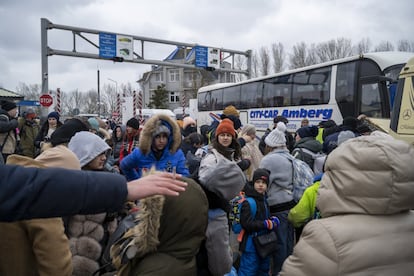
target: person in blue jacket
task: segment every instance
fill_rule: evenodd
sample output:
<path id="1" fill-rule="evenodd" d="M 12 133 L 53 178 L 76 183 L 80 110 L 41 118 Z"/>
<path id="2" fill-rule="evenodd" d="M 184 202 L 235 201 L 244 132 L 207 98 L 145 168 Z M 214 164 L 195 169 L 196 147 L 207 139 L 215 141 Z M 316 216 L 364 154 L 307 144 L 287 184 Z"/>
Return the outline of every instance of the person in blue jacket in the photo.
<path id="1" fill-rule="evenodd" d="M 179 126 L 172 118 L 167 115 L 161 114 L 157 114 L 152 117 L 146 122 L 141 134 L 139 142 L 139 148 L 135 148 L 132 152 L 122 160 L 120 165 L 121 171 L 127 178 L 129 180 L 137 179 L 141 177 L 143 171 L 148 171 L 154 167 L 158 171 L 176 172 L 185 176 L 189 176 L 189 171 L 186 165 L 186 160 L 184 154 L 180 148 L 181 142 L 181 132 Z"/>
<path id="2" fill-rule="evenodd" d="M 247 184 L 244 189 L 246 197 L 250 197 L 254 199 L 256 208 L 251 206 L 248 200 L 245 200 L 242 204 L 240 215 L 240 222 L 242 227 L 245 231 L 245 233 L 240 244 L 240 250 L 242 253 L 240 259 L 240 264 L 238 274 L 240 276 L 247 275 L 269 275 L 270 261 L 270 256 L 262 258 L 258 255 L 253 242 L 253 236 L 263 234 L 269 231 L 274 231 L 280 223 L 278 217 L 270 217 L 269 206 L 266 199 L 266 192 L 269 181 L 270 172 L 267 169 L 259 168 L 254 171 L 252 182 Z M 255 214 L 252 213 L 254 209 L 256 210 Z"/>
<path id="3" fill-rule="evenodd" d="M 0 165 L 0 221 L 12 221 L 36 218 L 57 217 L 78 214 L 93 214 L 105 211 L 112 212 L 121 210 L 125 201 L 130 200 L 136 200 L 158 194 L 172 196 L 178 196 L 180 192 L 184 191 L 187 184 L 181 180 L 181 175 L 162 172 L 146 176 L 138 180 L 127 182 L 124 176 L 112 173 L 79 171 L 54 168 L 41 169 L 9 165 Z"/>

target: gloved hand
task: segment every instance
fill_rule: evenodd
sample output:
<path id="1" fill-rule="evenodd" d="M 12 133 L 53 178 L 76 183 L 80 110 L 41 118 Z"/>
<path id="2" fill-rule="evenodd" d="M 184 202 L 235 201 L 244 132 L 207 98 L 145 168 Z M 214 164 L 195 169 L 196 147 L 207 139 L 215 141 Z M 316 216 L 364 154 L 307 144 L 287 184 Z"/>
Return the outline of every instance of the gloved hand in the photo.
<path id="1" fill-rule="evenodd" d="M 272 230 L 276 227 L 277 227 L 273 222 L 271 219 L 266 219 L 268 220 L 264 220 L 264 225 L 266 229 L 271 230 Z"/>
<path id="2" fill-rule="evenodd" d="M 273 216 L 270 218 L 273 223 L 274 225 L 275 223 L 275 227 L 278 227 L 280 224 L 280 220 L 277 218 L 279 217 Z"/>

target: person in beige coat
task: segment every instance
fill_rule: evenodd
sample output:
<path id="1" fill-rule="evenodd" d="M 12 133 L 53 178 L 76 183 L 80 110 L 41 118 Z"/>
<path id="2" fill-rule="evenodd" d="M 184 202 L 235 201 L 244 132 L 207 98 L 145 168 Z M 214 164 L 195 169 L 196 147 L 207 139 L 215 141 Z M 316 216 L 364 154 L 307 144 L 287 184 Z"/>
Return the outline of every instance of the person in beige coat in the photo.
<path id="1" fill-rule="evenodd" d="M 69 242 L 64 232 L 64 226 L 61 218 L 49 218 L 45 219 L 38 219 L 26 220 L 9 223 L 0 223 L 0 275 L 26 276 L 27 275 L 64 275 L 71 276 L 73 270 L 71 258 L 72 256 L 69 247 Z M 7 164 L 44 168 L 49 167 L 59 167 L 80 170 L 80 164 L 76 156 L 64 145 L 59 145 L 45 151 L 34 160 L 28 157 L 17 155 L 10 155 L 7 160 Z"/>
<path id="2" fill-rule="evenodd" d="M 280 275 L 396 275 L 413 275 L 414 255 L 414 188 L 414 147 L 404 142 L 387 137 L 365 136 L 348 140 L 329 154 L 325 166 L 325 173 L 321 181 L 317 202 L 317 206 L 323 219 L 314 220 L 306 225 L 300 240 L 294 249 L 293 253 L 285 262 Z"/>

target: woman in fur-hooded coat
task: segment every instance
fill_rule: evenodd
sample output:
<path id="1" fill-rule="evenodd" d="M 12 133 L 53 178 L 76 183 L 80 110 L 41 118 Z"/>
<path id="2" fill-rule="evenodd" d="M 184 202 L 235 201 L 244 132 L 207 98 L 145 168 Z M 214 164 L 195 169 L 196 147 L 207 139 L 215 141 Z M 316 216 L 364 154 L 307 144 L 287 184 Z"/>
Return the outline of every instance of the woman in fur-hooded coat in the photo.
<path id="1" fill-rule="evenodd" d="M 163 171 L 172 172 L 175 167 L 176 172 L 184 176 L 189 176 L 189 171 L 186 165 L 186 160 L 184 154 L 180 148 L 181 140 L 181 132 L 177 123 L 169 116 L 162 114 L 157 114 L 149 119 L 146 123 L 141 133 L 139 144 L 139 148 L 134 149 L 133 152 L 126 157 L 121 162 L 120 167 L 122 171 L 126 176 L 128 180 L 137 179 L 141 177 L 143 171 L 149 171 L 154 165 L 157 171 Z M 154 146 L 155 137 L 161 134 L 167 134 L 168 140 L 166 145 L 161 151 L 157 151 Z"/>
<path id="2" fill-rule="evenodd" d="M 199 250 L 201 243 L 204 238 L 208 220 L 208 201 L 202 189 L 194 180 L 187 178 L 182 179 L 188 183 L 186 190 L 177 197 L 173 197 L 155 196 L 140 200 L 138 207 L 139 210 L 137 215 L 139 222 L 129 233 L 132 233 L 126 242 L 130 245 L 136 247 L 137 251 L 135 257 L 119 270 L 118 275 L 165 276 L 197 275 L 196 256 Z M 111 252 L 111 256 L 118 255 L 118 260 L 123 256 L 118 254 L 120 246 L 113 246 Z"/>

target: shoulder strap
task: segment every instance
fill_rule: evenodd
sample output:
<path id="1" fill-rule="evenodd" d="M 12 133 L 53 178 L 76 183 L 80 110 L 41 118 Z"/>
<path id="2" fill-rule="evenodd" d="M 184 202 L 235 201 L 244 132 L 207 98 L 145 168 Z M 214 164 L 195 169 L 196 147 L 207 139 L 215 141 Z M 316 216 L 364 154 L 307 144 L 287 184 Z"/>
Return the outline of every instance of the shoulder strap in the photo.
<path id="1" fill-rule="evenodd" d="M 10 134 L 10 130 L 8 133 L 7 131 L 7 134 L 4 139 L 2 145 L 0 147 L 0 151 L 2 152 L 4 145 L 5 145 L 8 138 Z"/>
<path id="2" fill-rule="evenodd" d="M 249 203 L 252 216 L 255 217 L 257 209 L 256 203 L 254 199 L 250 197 L 246 197 L 246 199 L 248 202 Z"/>
<path id="3" fill-rule="evenodd" d="M 250 197 L 245 197 L 246 200 L 250 206 L 251 213 L 254 218 L 256 215 L 257 208 L 256 203 L 254 199 Z M 239 242 L 242 242 L 243 237 L 245 233 L 245 229 L 242 228 L 240 232 L 237 237 L 237 241 Z"/>

